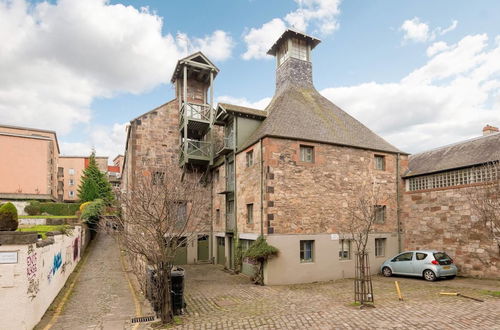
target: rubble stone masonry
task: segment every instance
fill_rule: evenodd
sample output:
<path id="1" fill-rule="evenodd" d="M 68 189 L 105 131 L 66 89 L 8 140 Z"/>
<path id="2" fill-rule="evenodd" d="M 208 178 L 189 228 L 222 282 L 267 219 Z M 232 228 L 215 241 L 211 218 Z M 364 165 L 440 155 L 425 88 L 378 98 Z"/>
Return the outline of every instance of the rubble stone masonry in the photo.
<path id="1" fill-rule="evenodd" d="M 410 192 L 404 193 L 401 217 L 404 221 L 405 239 L 405 249 L 433 249 L 446 251 L 454 260 L 459 270 L 459 275 L 483 277 L 499 277 L 500 250 L 482 229 L 482 225 L 473 214 L 470 203 L 469 193 L 471 188 L 463 187 L 456 188 Z"/>

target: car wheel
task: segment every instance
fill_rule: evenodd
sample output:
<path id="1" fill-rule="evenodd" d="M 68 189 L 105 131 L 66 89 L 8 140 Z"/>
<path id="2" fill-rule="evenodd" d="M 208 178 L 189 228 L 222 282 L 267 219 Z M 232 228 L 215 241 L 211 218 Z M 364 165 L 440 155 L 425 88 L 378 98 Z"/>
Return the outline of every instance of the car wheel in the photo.
<path id="1" fill-rule="evenodd" d="M 392 270 L 388 267 L 384 267 L 382 270 L 382 274 L 386 277 L 391 277 L 392 275 Z"/>
<path id="2" fill-rule="evenodd" d="M 428 281 L 435 281 L 437 277 L 436 277 L 435 273 L 431 270 L 428 269 L 424 271 L 423 274 L 424 279 Z"/>

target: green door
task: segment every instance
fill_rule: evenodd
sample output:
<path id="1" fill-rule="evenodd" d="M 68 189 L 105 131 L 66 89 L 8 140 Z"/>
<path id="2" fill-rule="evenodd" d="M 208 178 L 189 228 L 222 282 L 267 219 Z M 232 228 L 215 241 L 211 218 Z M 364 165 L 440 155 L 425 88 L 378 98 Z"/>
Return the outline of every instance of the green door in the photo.
<path id="1" fill-rule="evenodd" d="M 225 237 L 217 237 L 217 263 L 221 265 L 225 265 Z"/>
<path id="2" fill-rule="evenodd" d="M 183 238 L 181 245 L 177 248 L 174 260 L 173 259 L 173 264 L 176 265 L 182 265 L 187 264 L 187 243 L 185 238 Z"/>
<path id="3" fill-rule="evenodd" d="M 207 235 L 200 235 L 198 238 L 198 249 L 197 247 L 198 255 L 198 261 L 208 261 L 209 257 L 209 236 Z"/>

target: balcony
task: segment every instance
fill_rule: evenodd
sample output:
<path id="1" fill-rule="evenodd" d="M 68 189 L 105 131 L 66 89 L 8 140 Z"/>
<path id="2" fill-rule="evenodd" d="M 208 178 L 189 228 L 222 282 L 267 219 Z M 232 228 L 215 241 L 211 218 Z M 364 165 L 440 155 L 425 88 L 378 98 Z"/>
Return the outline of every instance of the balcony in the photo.
<path id="1" fill-rule="evenodd" d="M 211 160 L 212 148 L 212 144 L 209 142 L 194 140 L 186 139 L 181 145 L 180 156 L 179 161 L 181 166 L 185 164 L 200 165 L 207 165 Z M 187 147 L 185 146 L 187 142 Z"/>
<path id="2" fill-rule="evenodd" d="M 219 155 L 224 155 L 230 153 L 234 151 L 235 147 L 234 135 L 230 135 L 232 136 L 224 137 L 223 142 L 223 144 L 221 148 L 217 153 Z"/>
<path id="3" fill-rule="evenodd" d="M 226 215 L 226 232 L 234 232 L 235 230 L 235 218 L 233 213 L 230 213 Z"/>
<path id="4" fill-rule="evenodd" d="M 229 194 L 234 192 L 234 186 L 235 188 L 234 180 L 232 179 L 227 179 L 225 185 L 224 190 L 218 193 L 221 194 Z"/>
<path id="5" fill-rule="evenodd" d="M 184 126 L 185 120 L 187 120 L 188 137 L 200 137 L 204 135 L 208 130 L 210 126 L 211 114 L 210 105 L 206 104 L 183 103 L 180 113 L 180 118 L 179 125 L 182 134 L 184 134 L 182 130 Z"/>

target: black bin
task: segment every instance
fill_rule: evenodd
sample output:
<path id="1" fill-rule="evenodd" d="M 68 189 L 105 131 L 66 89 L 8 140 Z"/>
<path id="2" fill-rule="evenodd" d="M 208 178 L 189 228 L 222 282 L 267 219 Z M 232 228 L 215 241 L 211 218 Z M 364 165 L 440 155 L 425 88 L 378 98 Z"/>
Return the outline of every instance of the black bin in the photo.
<path id="1" fill-rule="evenodd" d="M 180 268 L 181 267 L 177 267 L 171 270 L 171 293 L 172 307 L 174 315 L 178 315 L 182 314 L 184 309 L 186 305 L 184 301 L 184 295 L 183 297 L 184 287 L 184 277 L 185 273 L 184 269 Z"/>

